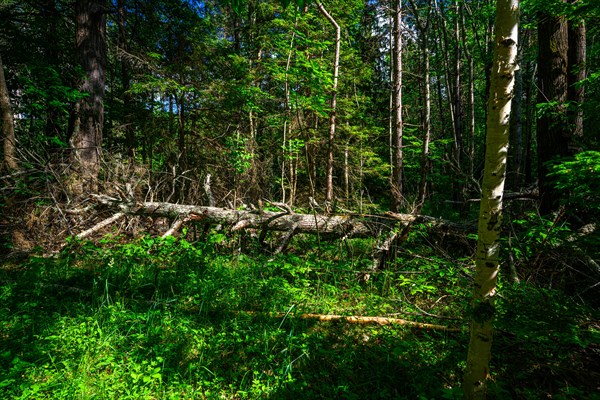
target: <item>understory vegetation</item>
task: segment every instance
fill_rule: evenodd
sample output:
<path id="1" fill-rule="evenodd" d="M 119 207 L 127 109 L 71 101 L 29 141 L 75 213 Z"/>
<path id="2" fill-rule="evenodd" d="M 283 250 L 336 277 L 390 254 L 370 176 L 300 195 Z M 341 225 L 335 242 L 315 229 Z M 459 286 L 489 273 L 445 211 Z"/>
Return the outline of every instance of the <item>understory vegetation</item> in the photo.
<path id="1" fill-rule="evenodd" d="M 143 237 L 134 240 L 110 235 L 96 243 L 72 240 L 56 257 L 33 256 L 24 263 L 5 263 L 0 272 L 0 392 L 3 398 L 100 398 L 105 399 L 178 398 L 270 398 L 419 399 L 458 398 L 466 348 L 472 241 L 458 245 L 429 238 L 417 227 L 382 270 L 367 275 L 374 240 L 358 239 L 329 243 L 307 236 L 294 238 L 287 254 L 272 255 L 247 234 L 226 234 L 214 231 L 201 236 L 192 228 L 178 239 Z M 514 398 L 597 399 L 600 379 L 597 316 L 593 307 L 576 300 L 591 292 L 567 296 L 562 288 L 541 288 L 525 280 L 514 284 L 503 278 L 498 313 L 490 398 Z M 354 324 L 343 321 L 318 321 L 307 314 L 327 314 L 392 317 L 462 329 L 457 331 L 414 328 L 399 325 Z M 521 250 L 534 260 L 546 245 L 533 239 L 520 241 L 532 245 Z M 537 271 L 521 269 L 532 277 Z"/>
<path id="2" fill-rule="evenodd" d="M 0 0 L 0 399 L 515 399 L 600 400 L 600 121 L 600 0 L 591 0 L 155 0 Z"/>

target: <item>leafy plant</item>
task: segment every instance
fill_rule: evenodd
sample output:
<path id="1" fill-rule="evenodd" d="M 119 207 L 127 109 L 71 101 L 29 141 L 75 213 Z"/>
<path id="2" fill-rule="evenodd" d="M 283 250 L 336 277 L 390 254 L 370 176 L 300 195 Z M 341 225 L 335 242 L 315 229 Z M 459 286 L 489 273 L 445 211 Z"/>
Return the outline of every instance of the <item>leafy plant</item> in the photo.
<path id="1" fill-rule="evenodd" d="M 569 192 L 567 205 L 595 212 L 600 211 L 600 152 L 594 151 L 586 151 L 577 154 L 571 159 L 556 161 L 550 165 L 550 172 L 549 176 L 554 178 L 554 185 L 556 189 Z"/>

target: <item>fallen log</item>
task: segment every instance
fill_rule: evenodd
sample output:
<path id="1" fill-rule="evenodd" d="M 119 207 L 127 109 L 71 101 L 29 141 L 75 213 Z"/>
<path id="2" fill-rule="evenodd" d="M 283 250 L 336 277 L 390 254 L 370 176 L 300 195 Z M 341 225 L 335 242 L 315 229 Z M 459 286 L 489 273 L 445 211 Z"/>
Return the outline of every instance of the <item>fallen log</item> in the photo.
<path id="1" fill-rule="evenodd" d="M 141 215 L 185 219 L 211 224 L 219 224 L 232 227 L 232 230 L 251 229 L 262 229 L 272 231 L 288 232 L 293 231 L 299 233 L 328 235 L 347 238 L 362 237 L 376 237 L 383 230 L 391 229 L 398 221 L 394 218 L 383 216 L 337 215 L 322 215 L 300 214 L 285 212 L 276 212 L 261 210 L 238 210 L 201 206 L 187 205 L 159 202 L 149 202 L 137 203 L 116 199 L 102 195 L 93 195 L 97 202 L 117 209 L 122 213 L 130 215 Z"/>
<path id="2" fill-rule="evenodd" d="M 94 199 L 99 203 L 115 209 L 120 213 L 131 215 L 140 215 L 173 218 L 177 220 L 190 220 L 209 224 L 229 226 L 232 230 L 253 229 L 271 231 L 287 232 L 291 235 L 296 234 L 313 234 L 333 238 L 342 238 L 379 237 L 382 232 L 388 232 L 400 226 L 404 232 L 406 227 L 416 224 L 424 223 L 437 230 L 462 233 L 473 226 L 458 224 L 427 216 L 407 214 L 386 213 L 381 215 L 348 214 L 342 215 L 310 214 L 302 214 L 294 213 L 289 210 L 282 212 L 277 212 L 262 210 L 237 210 L 203 206 L 185 205 L 162 202 L 134 202 L 117 199 L 103 195 L 93 195 Z"/>

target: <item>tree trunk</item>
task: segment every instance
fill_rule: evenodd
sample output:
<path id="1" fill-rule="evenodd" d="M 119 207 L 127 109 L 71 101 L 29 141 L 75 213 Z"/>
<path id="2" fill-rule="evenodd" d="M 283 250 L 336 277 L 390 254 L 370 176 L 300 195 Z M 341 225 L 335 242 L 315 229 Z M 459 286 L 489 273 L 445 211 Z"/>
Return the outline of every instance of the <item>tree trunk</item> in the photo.
<path id="1" fill-rule="evenodd" d="M 526 102 L 527 100 L 525 112 L 526 117 L 525 132 L 524 163 L 524 185 L 528 185 L 533 182 L 532 160 L 533 162 L 532 149 L 533 125 L 534 118 L 535 97 L 534 93 L 535 85 L 535 78 L 537 74 L 537 65 L 533 62 L 527 62 L 527 79 Z"/>
<path id="2" fill-rule="evenodd" d="M 296 18 L 289 47 L 285 70 L 285 80 L 284 84 L 285 102 L 285 116 L 283 130 L 282 155 L 281 178 L 282 202 L 286 204 L 286 188 L 285 184 L 286 176 L 286 157 L 289 164 L 289 172 L 290 176 L 288 181 L 290 190 L 289 205 L 293 207 L 295 199 L 294 186 L 295 186 L 294 179 L 295 178 L 294 167 L 291 152 L 287 154 L 286 149 L 288 138 L 291 140 L 292 128 L 292 119 L 290 99 L 290 91 L 289 72 L 293 53 L 297 24 L 297 18 Z"/>
<path id="3" fill-rule="evenodd" d="M 538 18 L 538 83 L 539 89 L 538 102 L 544 104 L 544 110 L 537 124 L 538 166 L 538 176 L 540 196 L 540 212 L 545 215 L 557 207 L 560 196 L 552 187 L 547 178 L 548 170 L 546 163 L 556 157 L 569 155 L 570 137 L 566 112 L 566 106 L 568 87 L 568 62 L 567 58 L 568 40 L 567 23 L 565 17 L 539 13 Z"/>
<path id="4" fill-rule="evenodd" d="M 11 106 L 9 93 L 5 78 L 3 64 L 1 54 L 0 55 L 0 111 L 2 119 L 2 134 L 4 155 L 3 166 L 8 170 L 14 170 L 18 169 L 18 165 L 16 155 L 16 149 L 13 114 Z"/>
<path id="5" fill-rule="evenodd" d="M 510 130 L 510 139 L 511 147 L 509 152 L 508 165 L 508 180 L 507 184 L 510 189 L 517 191 L 520 173 L 521 159 L 523 152 L 523 129 L 522 112 L 523 90 L 523 69 L 520 69 L 515 72 L 515 83 L 514 96 L 512 100 L 512 108 Z M 523 32 L 520 32 L 521 45 L 518 54 L 518 64 L 522 66 L 524 42 Z"/>
<path id="6" fill-rule="evenodd" d="M 423 207 L 425 201 L 427 185 L 427 172 L 429 164 L 429 150 L 431 131 L 431 97 L 430 74 L 430 57 L 428 44 L 429 30 L 431 14 L 431 4 L 428 2 L 426 10 L 427 16 L 424 22 L 420 18 L 417 6 L 414 0 L 410 0 L 411 7 L 416 20 L 420 38 L 421 55 L 423 60 L 423 96 L 424 108 L 422 112 L 422 125 L 423 133 L 421 159 L 420 174 L 416 212 L 420 213 Z"/>
<path id="7" fill-rule="evenodd" d="M 568 66 L 569 70 L 568 81 L 568 97 L 569 107 L 568 112 L 570 127 L 572 134 L 575 139 L 581 139 L 583 136 L 583 112 L 581 106 L 583 104 L 585 91 L 583 86 L 578 86 L 578 83 L 583 81 L 586 77 L 586 30 L 584 20 L 568 21 L 568 39 L 569 43 L 568 52 Z M 571 151 L 576 153 L 577 149 L 572 148 Z"/>
<path id="8" fill-rule="evenodd" d="M 136 143 L 132 120 L 132 97 L 130 91 L 131 87 L 130 70 L 129 64 L 127 60 L 127 54 L 128 48 L 125 27 L 126 21 L 125 0 L 117 0 L 118 28 L 118 46 L 120 54 L 121 74 L 123 97 L 123 120 L 125 135 L 125 145 L 128 156 L 133 160 L 135 153 Z"/>
<path id="9" fill-rule="evenodd" d="M 464 6 L 460 7 L 461 29 L 464 44 L 465 42 L 464 50 L 468 63 L 469 79 L 468 77 L 469 91 L 468 101 L 469 109 L 469 121 L 468 126 L 469 130 L 468 141 L 469 146 L 467 151 L 468 161 L 467 179 L 470 181 L 475 181 L 474 173 L 475 153 L 475 75 L 474 55 L 473 57 L 474 48 L 469 49 L 466 44 L 466 39 L 467 37 L 465 19 Z M 474 32 L 475 39 L 477 37 L 476 31 Z"/>
<path id="10" fill-rule="evenodd" d="M 430 149 L 429 149 L 431 133 L 431 100 L 430 77 L 430 66 L 429 49 L 426 42 L 427 38 L 423 38 L 424 42 L 422 51 L 424 64 L 424 102 L 425 100 L 423 115 L 423 138 L 421 158 L 421 166 L 418 199 L 418 207 L 417 211 L 420 212 L 424 204 L 427 192 L 427 172 L 430 160 Z"/>
<path id="11" fill-rule="evenodd" d="M 59 40 L 58 36 L 59 34 L 56 25 L 59 21 L 58 17 L 59 13 L 54 0 L 44 0 L 40 5 L 40 13 L 43 18 L 45 35 L 49 45 L 45 47 L 43 55 L 51 64 L 54 67 L 58 66 L 59 57 L 57 44 Z M 58 108 L 50 98 L 47 98 L 45 106 L 46 115 L 45 134 L 46 138 L 56 137 L 61 138 L 61 129 L 59 122 L 61 114 Z"/>
<path id="12" fill-rule="evenodd" d="M 72 154 L 72 165 L 74 169 L 74 178 L 71 188 L 73 194 L 78 195 L 91 191 L 96 191 L 98 175 L 100 168 L 100 156 L 104 118 L 105 69 L 106 61 L 106 12 L 104 0 L 76 0 L 76 51 L 85 76 L 78 89 L 87 96 L 80 100 L 76 124 L 71 140 Z"/>
<path id="13" fill-rule="evenodd" d="M 394 0 L 392 9 L 393 17 L 393 29 L 392 34 L 394 41 L 392 49 L 393 77 L 393 85 L 392 89 L 393 93 L 392 117 L 393 121 L 393 156 L 391 189 L 392 193 L 392 211 L 399 211 L 403 202 L 403 188 L 402 184 L 403 178 L 403 153 L 402 149 L 403 135 L 402 102 L 402 26 L 402 7 L 401 0 Z"/>
<path id="14" fill-rule="evenodd" d="M 453 102 L 454 118 L 454 138 L 456 142 L 456 157 L 455 155 L 458 171 L 462 170 L 461 166 L 463 149 L 463 141 L 462 132 L 463 128 L 462 119 L 463 110 L 461 80 L 461 42 L 462 42 L 460 33 L 459 20 L 460 11 L 459 10 L 460 6 L 457 2 L 456 9 L 454 35 L 455 40 L 454 59 L 454 98 Z M 459 187 L 458 189 L 459 193 L 461 190 Z"/>
<path id="15" fill-rule="evenodd" d="M 478 239 L 476 257 L 476 270 L 472 306 L 471 333 L 463 388 L 466 399 L 484 399 L 486 395 L 493 334 L 494 301 L 496 292 L 496 281 L 499 268 L 499 234 L 501 229 L 503 194 L 505 180 L 511 106 L 516 66 L 518 23 L 518 0 L 497 0 L 494 59 L 492 68 L 490 92 L 488 104 L 486 151 L 478 228 Z"/>
<path id="16" fill-rule="evenodd" d="M 319 10 L 331 24 L 335 30 L 335 46 L 334 64 L 333 79 L 332 96 L 330 105 L 331 109 L 330 114 L 330 122 L 328 140 L 328 149 L 327 170 L 326 177 L 327 181 L 326 194 L 326 201 L 329 205 L 333 200 L 333 175 L 334 153 L 334 145 L 336 129 L 337 93 L 339 70 L 340 57 L 341 29 L 339 25 L 336 21 L 326 10 L 320 2 L 315 3 Z"/>

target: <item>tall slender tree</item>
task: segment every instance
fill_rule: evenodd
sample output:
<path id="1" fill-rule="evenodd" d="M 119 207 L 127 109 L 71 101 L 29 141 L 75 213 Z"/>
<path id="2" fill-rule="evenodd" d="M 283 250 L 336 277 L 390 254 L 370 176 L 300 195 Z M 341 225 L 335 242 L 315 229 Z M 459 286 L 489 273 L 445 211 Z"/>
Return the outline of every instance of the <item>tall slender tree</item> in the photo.
<path id="1" fill-rule="evenodd" d="M 417 205 L 416 212 L 420 213 L 425 201 L 427 185 L 427 172 L 430 159 L 431 114 L 430 64 L 429 43 L 429 32 L 431 16 L 431 0 L 428 0 L 425 9 L 425 18 L 420 18 L 418 7 L 414 0 L 409 0 L 419 33 L 421 54 L 423 65 L 422 94 L 423 108 L 421 116 L 421 125 L 423 130 L 420 175 L 420 179 L 418 189 Z"/>
<path id="2" fill-rule="evenodd" d="M 586 28 L 584 19 L 573 19 L 568 21 L 568 66 L 569 70 L 568 77 L 568 116 L 573 138 L 579 139 L 583 137 L 583 112 L 581 106 L 584 100 L 585 91 L 584 86 L 580 84 L 586 77 Z"/>
<path id="3" fill-rule="evenodd" d="M 330 106 L 331 108 L 330 115 L 328 141 L 327 156 L 327 168 L 326 177 L 327 181 L 326 188 L 326 201 L 329 205 L 333 200 L 333 175 L 335 143 L 337 108 L 337 98 L 340 56 L 341 32 L 340 26 L 336 21 L 320 2 L 316 2 L 318 9 L 335 29 L 335 48 L 333 74 L 333 83 Z"/>
<path id="4" fill-rule="evenodd" d="M 391 184 L 392 196 L 392 211 L 399 211 L 403 202 L 403 148 L 402 150 L 403 136 L 402 99 L 402 7 L 401 0 L 393 0 L 391 9 L 393 22 L 392 36 L 393 40 L 392 50 L 392 108 L 391 112 L 392 122 L 392 133 L 393 137 L 392 142 L 393 155 L 392 166 L 392 180 Z"/>
<path id="5" fill-rule="evenodd" d="M 497 0 L 495 32 L 495 45 L 488 103 L 486 150 L 478 227 L 478 240 L 477 245 L 475 283 L 473 292 L 470 340 L 463 388 L 466 399 L 484 399 L 486 395 L 493 334 L 493 318 L 495 313 L 494 302 L 496 294 L 496 283 L 499 267 L 500 235 L 503 206 L 503 195 L 506 173 L 506 167 L 509 139 L 511 105 L 515 74 L 517 68 L 518 12 L 518 0 Z"/>

